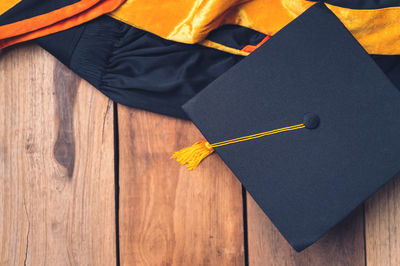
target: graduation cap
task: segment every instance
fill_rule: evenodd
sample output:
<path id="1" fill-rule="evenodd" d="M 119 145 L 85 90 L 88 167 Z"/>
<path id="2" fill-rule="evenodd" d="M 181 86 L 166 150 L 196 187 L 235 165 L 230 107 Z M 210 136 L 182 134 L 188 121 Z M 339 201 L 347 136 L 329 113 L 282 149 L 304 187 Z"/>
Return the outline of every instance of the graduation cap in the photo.
<path id="1" fill-rule="evenodd" d="M 323 3 L 317 3 L 284 28 L 253 53 L 225 73 L 182 107 L 207 139 L 174 154 L 174 158 L 194 169 L 201 160 L 214 151 L 220 156 L 291 245 L 299 252 L 314 242 L 345 217 L 379 188 L 398 173 L 400 166 L 400 92 L 330 10 Z"/>

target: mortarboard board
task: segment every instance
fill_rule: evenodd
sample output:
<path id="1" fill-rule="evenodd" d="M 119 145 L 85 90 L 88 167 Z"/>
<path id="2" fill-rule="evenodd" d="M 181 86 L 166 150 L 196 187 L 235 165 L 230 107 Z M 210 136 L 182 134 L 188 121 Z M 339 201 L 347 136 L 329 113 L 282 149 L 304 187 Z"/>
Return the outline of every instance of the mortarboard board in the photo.
<path id="1" fill-rule="evenodd" d="M 182 163 L 190 162 L 190 152 L 197 151 L 198 161 L 215 150 L 238 178 L 286 239 L 299 252 L 314 242 L 346 216 L 380 187 L 400 171 L 400 92 L 357 42 L 332 12 L 323 3 L 317 3 L 280 31 L 262 46 L 222 75 L 182 107 L 208 140 L 175 154 Z"/>

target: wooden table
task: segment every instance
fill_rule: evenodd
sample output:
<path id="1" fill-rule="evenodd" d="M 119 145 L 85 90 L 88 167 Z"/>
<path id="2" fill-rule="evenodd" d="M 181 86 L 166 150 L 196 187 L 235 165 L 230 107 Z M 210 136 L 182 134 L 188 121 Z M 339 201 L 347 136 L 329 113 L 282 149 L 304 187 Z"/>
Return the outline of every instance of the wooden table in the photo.
<path id="1" fill-rule="evenodd" d="M 250 265 L 400 265 L 400 178 L 393 180 L 313 246 L 301 253 L 296 253 L 282 237 L 233 175 L 217 156 L 206 159 L 201 167 L 191 173 L 168 158 L 173 152 L 198 140 L 202 136 L 192 123 L 115 104 L 69 70 L 42 49 L 31 43 L 5 50 L 0 57 L 0 265 Z"/>

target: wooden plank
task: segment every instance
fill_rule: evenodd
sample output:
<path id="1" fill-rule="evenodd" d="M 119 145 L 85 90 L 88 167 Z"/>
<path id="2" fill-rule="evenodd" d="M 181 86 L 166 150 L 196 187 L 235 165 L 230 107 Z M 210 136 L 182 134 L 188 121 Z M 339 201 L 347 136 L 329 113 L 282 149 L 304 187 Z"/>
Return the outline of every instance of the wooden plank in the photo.
<path id="1" fill-rule="evenodd" d="M 252 266 L 260 265 L 264 266 L 273 265 L 322 265 L 327 266 L 332 265 L 336 266 L 343 265 L 364 265 L 365 258 L 364 253 L 363 210 L 361 206 L 347 218 L 322 238 L 304 251 L 298 253 L 292 248 L 262 211 L 249 194 L 247 194 L 248 204 L 248 239 L 249 265 Z"/>
<path id="2" fill-rule="evenodd" d="M 396 266 L 400 265 L 400 176 L 391 181 L 380 190 L 370 199 L 366 203 L 365 215 L 366 233 L 366 249 L 367 265 L 370 266 L 378 265 L 392 266 Z"/>
<path id="3" fill-rule="evenodd" d="M 89 85 L 83 81 L 39 47 L 31 45 L 11 49 L 0 55 L 0 243 L 0 265 L 115 265 L 116 261 L 113 131 L 113 112 L 112 103 Z"/>
<path id="4" fill-rule="evenodd" d="M 173 152 L 203 138 L 190 122 L 119 106 L 118 110 L 120 161 L 119 181 L 120 185 L 120 247 L 121 265 L 244 265 L 242 194 L 240 184 L 223 163 L 221 159 L 216 155 L 206 159 L 195 171 L 189 171 L 170 158 Z"/>

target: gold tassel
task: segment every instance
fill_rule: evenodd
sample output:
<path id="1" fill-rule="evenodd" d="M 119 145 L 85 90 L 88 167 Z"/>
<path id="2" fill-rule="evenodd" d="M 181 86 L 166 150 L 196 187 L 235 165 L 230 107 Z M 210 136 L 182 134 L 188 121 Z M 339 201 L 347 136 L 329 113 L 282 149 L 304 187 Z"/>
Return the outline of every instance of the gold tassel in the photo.
<path id="1" fill-rule="evenodd" d="M 214 150 L 210 143 L 204 140 L 203 141 L 199 141 L 194 144 L 191 146 L 183 149 L 174 153 L 171 158 L 176 158 L 177 161 L 182 165 L 183 165 L 187 164 L 187 168 L 190 170 L 194 170 L 199 164 L 203 159 L 214 152 Z"/>
<path id="2" fill-rule="evenodd" d="M 306 124 L 298 124 L 296 125 L 290 126 L 268 131 L 263 132 L 255 134 L 222 141 L 211 144 L 205 140 L 197 142 L 190 147 L 185 148 L 179 151 L 174 153 L 171 158 L 175 158 L 182 165 L 187 164 L 187 168 L 190 170 L 194 170 L 204 158 L 213 153 L 215 148 L 236 143 L 240 142 L 247 141 L 259 138 L 284 132 L 296 130 L 306 128 Z M 315 125 L 318 126 L 318 123 Z M 308 128 L 312 129 L 311 127 Z"/>

